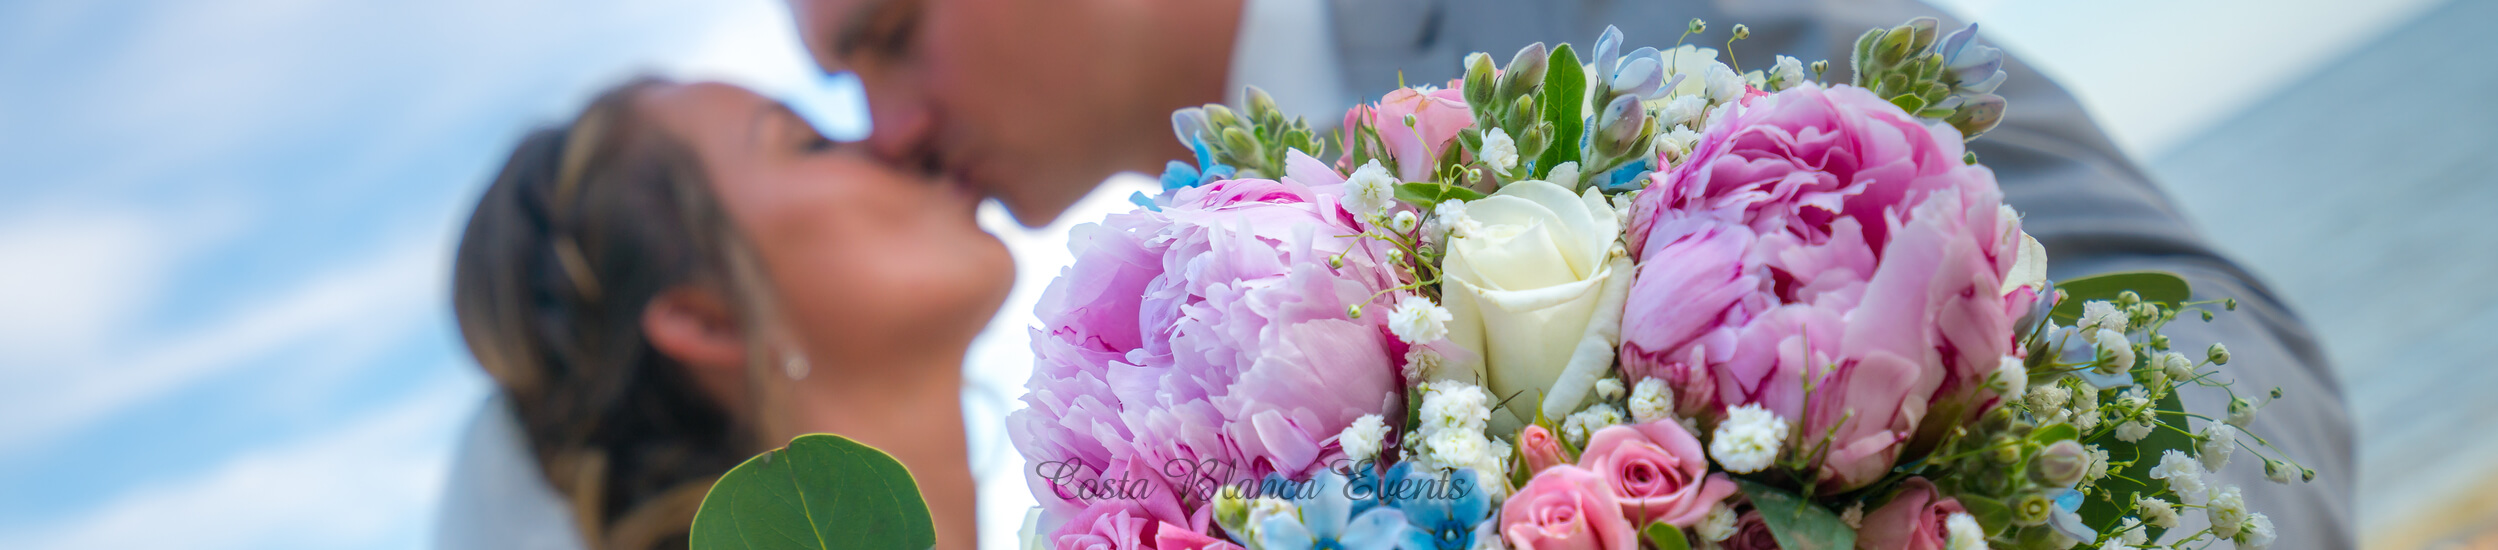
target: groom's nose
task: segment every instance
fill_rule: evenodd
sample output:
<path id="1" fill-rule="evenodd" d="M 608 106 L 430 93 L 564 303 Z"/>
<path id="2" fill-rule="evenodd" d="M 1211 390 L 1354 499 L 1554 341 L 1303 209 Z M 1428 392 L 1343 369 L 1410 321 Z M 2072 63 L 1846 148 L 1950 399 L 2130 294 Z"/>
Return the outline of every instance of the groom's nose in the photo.
<path id="1" fill-rule="evenodd" d="M 876 156 L 898 166 L 923 168 L 932 171 L 943 171 L 942 156 L 935 145 L 936 114 L 934 105 L 925 93 L 890 76 L 880 79 L 864 79 L 870 115 L 870 130 L 866 141 L 869 148 Z"/>

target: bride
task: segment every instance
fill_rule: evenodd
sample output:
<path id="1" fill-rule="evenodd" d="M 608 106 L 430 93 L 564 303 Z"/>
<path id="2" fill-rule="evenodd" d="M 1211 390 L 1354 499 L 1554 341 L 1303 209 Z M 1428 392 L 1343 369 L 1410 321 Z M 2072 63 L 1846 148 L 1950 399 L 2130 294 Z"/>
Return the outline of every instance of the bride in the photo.
<path id="1" fill-rule="evenodd" d="M 941 548 L 970 548 L 974 540 L 974 486 L 969 470 L 959 394 L 964 350 L 1005 298 L 1014 272 L 1003 245 L 972 222 L 977 197 L 961 187 L 902 174 L 827 139 L 783 105 L 734 86 L 641 80 L 608 90 L 566 126 L 539 130 L 517 147 L 474 211 L 457 250 L 453 290 L 457 321 L 468 346 L 498 387 L 497 397 L 471 429 L 446 498 L 438 547 L 682 548 L 693 513 L 714 479 L 743 460 L 806 433 L 836 433 L 884 449 L 909 466 L 932 509 Z"/>

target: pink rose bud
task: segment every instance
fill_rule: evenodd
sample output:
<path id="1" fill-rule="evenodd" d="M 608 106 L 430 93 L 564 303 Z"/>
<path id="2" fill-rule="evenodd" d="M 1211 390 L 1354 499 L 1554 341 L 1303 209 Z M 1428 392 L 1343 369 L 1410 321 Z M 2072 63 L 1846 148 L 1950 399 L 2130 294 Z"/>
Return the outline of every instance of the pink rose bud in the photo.
<path id="1" fill-rule="evenodd" d="M 1737 521 L 1737 529 L 1734 535 L 1726 541 L 1720 544 L 1719 548 L 1726 550 L 1780 550 L 1780 547 L 1758 511 L 1745 511 Z M 1858 548 L 1864 548 L 1863 541 L 1860 535 Z"/>
<path id="2" fill-rule="evenodd" d="M 1542 471 L 1503 504 L 1500 514 L 1500 532 L 1514 550 L 1635 550 L 1639 548 L 1636 533 L 1630 521 L 1620 514 L 1620 504 L 1599 474 L 1567 464 Z"/>
<path id="3" fill-rule="evenodd" d="M 1709 475 L 1704 448 L 1698 440 L 1670 419 L 1637 424 L 1608 426 L 1595 432 L 1579 460 L 1582 467 L 1603 475 L 1614 495 L 1621 501 L 1621 513 L 1640 525 L 1661 522 L 1688 529 L 1700 522 L 1713 506 L 1738 490 L 1735 484 L 1724 474 Z"/>
<path id="4" fill-rule="evenodd" d="M 1539 425 L 1530 425 L 1520 431 L 1517 441 L 1529 473 L 1541 472 L 1554 466 L 1570 463 L 1557 437 L 1548 430 Z"/>
<path id="5" fill-rule="evenodd" d="M 1946 522 L 1951 515 L 1967 513 L 1965 509 L 1957 500 L 1939 495 L 1932 483 L 1923 478 L 1910 478 L 1904 482 L 1900 491 L 1888 504 L 1865 515 L 1857 540 L 1857 548 L 1861 550 L 1941 550 L 1947 547 L 1948 533 Z"/>

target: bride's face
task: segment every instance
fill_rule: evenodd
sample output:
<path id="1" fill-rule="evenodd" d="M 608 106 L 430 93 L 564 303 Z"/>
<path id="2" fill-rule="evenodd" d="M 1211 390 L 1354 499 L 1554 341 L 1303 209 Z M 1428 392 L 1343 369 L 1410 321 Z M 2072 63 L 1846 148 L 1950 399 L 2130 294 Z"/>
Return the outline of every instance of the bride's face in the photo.
<path id="1" fill-rule="evenodd" d="M 643 94 L 640 106 L 700 157 L 721 207 L 755 250 L 775 291 L 781 319 L 814 364 L 875 366 L 910 363 L 934 353 L 958 356 L 999 307 L 1011 285 L 1014 268 L 1002 244 L 973 221 L 978 196 L 959 186 L 908 175 L 881 165 L 854 148 L 830 142 L 782 104 L 734 86 L 706 83 L 662 86 Z"/>

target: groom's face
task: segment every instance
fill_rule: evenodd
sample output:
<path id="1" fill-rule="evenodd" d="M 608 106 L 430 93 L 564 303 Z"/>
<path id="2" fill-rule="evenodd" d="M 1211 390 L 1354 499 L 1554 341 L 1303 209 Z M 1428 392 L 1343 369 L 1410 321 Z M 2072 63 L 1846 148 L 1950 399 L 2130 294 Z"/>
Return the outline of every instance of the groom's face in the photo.
<path id="1" fill-rule="evenodd" d="M 1161 159 L 1178 158 L 1181 151 L 1168 137 L 1168 106 L 1153 100 L 1152 64 L 1142 61 L 1139 26 L 1153 24 L 1126 3 L 1097 0 L 792 0 L 801 35 L 815 61 L 829 71 L 855 71 L 865 85 L 873 114 L 869 148 L 887 162 L 940 174 L 1002 201 L 1025 225 L 1045 225 L 1109 174 L 1122 170 L 1157 171 Z"/>

